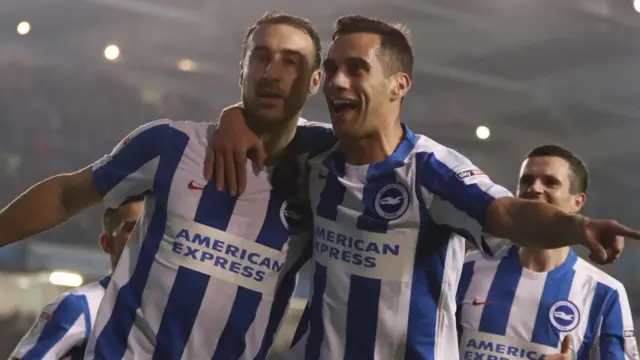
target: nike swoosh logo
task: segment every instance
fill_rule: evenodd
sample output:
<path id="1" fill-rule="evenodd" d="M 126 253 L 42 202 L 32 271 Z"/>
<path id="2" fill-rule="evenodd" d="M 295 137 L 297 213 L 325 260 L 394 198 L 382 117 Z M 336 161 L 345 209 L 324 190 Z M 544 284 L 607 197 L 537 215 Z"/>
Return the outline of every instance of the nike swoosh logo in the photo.
<path id="1" fill-rule="evenodd" d="M 194 181 L 192 180 L 188 185 L 188 189 L 193 190 L 204 190 L 204 186 L 198 184 Z"/>
<path id="2" fill-rule="evenodd" d="M 328 175 L 324 173 L 323 174 L 322 172 L 318 174 L 318 178 L 321 179 L 326 179 Z"/>
<path id="3" fill-rule="evenodd" d="M 481 306 L 493 303 L 490 301 L 484 301 L 474 300 L 472 303 L 473 306 Z"/>

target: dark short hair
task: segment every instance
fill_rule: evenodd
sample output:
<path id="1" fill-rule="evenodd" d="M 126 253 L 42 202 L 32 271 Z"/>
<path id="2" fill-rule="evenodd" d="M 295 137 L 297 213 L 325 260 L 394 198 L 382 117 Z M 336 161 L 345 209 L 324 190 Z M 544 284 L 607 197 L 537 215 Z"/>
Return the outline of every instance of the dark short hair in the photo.
<path id="1" fill-rule="evenodd" d="M 526 157 L 527 158 L 548 156 L 549 157 L 557 157 L 565 160 L 569 164 L 573 177 L 570 183 L 570 192 L 574 194 L 579 193 L 586 193 L 588 187 L 589 177 L 588 171 L 583 161 L 570 151 L 558 145 L 543 145 L 537 147 L 530 152 Z"/>
<path id="2" fill-rule="evenodd" d="M 110 233 L 115 222 L 118 210 L 123 207 L 129 204 L 144 201 L 146 196 L 142 195 L 138 195 L 136 196 L 132 196 L 125 199 L 117 208 L 113 208 L 109 207 L 104 211 L 102 220 L 103 232 Z"/>
<path id="3" fill-rule="evenodd" d="M 278 11 L 268 11 L 251 26 L 246 33 L 243 42 L 243 46 L 242 59 L 245 59 L 248 47 L 249 39 L 259 26 L 264 25 L 288 25 L 298 29 L 304 32 L 311 38 L 315 48 L 315 57 L 313 65 L 313 69 L 318 69 L 321 62 L 321 43 L 319 35 L 310 20 L 282 12 Z"/>
<path id="4" fill-rule="evenodd" d="M 392 25 L 376 19 L 372 19 L 361 15 L 350 15 L 338 19 L 334 27 L 332 38 L 333 41 L 340 36 L 356 33 L 370 33 L 378 35 L 380 38 L 381 55 L 384 56 L 389 68 L 388 69 L 391 74 L 402 72 L 408 74 L 411 78 L 413 67 L 413 52 L 412 47 L 409 41 L 409 31 L 401 24 Z"/>

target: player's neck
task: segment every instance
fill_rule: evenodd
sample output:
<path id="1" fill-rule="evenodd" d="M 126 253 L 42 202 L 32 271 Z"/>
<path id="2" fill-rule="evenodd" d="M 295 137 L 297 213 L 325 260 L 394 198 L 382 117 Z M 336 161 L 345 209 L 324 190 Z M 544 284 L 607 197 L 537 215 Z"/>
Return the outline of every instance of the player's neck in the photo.
<path id="1" fill-rule="evenodd" d="M 292 140 L 295 134 L 299 117 L 297 114 L 294 118 L 279 126 L 274 125 L 267 128 L 251 125 L 256 123 L 248 120 L 247 124 L 252 131 L 254 131 L 262 141 L 265 150 L 267 154 L 266 165 L 272 165 L 277 162 L 277 160 L 284 150 Z"/>
<path id="2" fill-rule="evenodd" d="M 531 271 L 536 272 L 548 272 L 562 265 L 569 255 L 570 248 L 566 247 L 555 249 L 542 249 L 522 247 L 519 250 L 519 257 L 521 265 Z"/>
<path id="3" fill-rule="evenodd" d="M 404 137 L 404 131 L 399 120 L 392 122 L 385 122 L 389 125 L 379 129 L 375 132 L 364 137 L 350 138 L 352 137 L 344 137 L 340 138 L 338 143 L 339 149 L 344 156 L 347 163 L 353 165 L 365 165 L 380 162 L 388 158 L 396 149 Z"/>

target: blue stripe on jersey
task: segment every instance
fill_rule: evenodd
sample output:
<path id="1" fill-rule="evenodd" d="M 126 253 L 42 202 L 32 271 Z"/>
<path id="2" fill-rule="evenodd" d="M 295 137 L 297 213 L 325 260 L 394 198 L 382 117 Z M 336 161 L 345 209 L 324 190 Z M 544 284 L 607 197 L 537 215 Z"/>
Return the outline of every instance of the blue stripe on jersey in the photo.
<path id="1" fill-rule="evenodd" d="M 317 215 L 331 221 L 336 221 L 337 218 L 338 206 L 343 202 L 346 189 L 338 179 L 339 177 L 343 177 L 345 173 L 345 164 L 344 157 L 337 151 L 333 151 L 322 163 L 328 170 L 325 186 L 321 193 L 320 200 L 316 208 Z M 315 270 L 313 284 L 313 293 L 309 310 L 309 315 L 310 331 L 306 346 L 305 354 L 305 360 L 317 360 L 320 356 L 320 348 L 324 337 L 323 310 L 323 298 L 327 280 L 326 267 L 315 261 Z"/>
<path id="2" fill-rule="evenodd" d="M 351 274 L 347 308 L 346 331 L 346 338 L 344 359 L 375 358 L 375 347 L 378 317 L 378 311 L 380 294 L 382 281 L 378 279 L 373 279 Z M 358 217 L 356 225 L 357 229 L 375 233 L 387 233 L 389 221 L 375 214 L 375 198 L 382 186 L 397 183 L 395 169 L 404 165 L 405 158 L 413 151 L 416 141 L 415 135 L 403 125 L 405 133 L 405 137 L 390 156 L 381 162 L 373 164 L 368 168 L 363 193 L 364 212 Z"/>
<path id="3" fill-rule="evenodd" d="M 215 351 L 211 360 L 216 360 L 239 359 L 244 351 L 246 344 L 245 335 L 252 322 L 254 321 L 258 307 L 262 299 L 262 294 L 256 291 L 245 288 L 241 286 L 238 286 L 231 310 L 226 324 L 220 337 Z"/>
<path id="4" fill-rule="evenodd" d="M 177 272 L 167 302 L 158 331 L 156 335 L 156 347 L 153 354 L 153 360 L 172 359 L 181 359 L 203 299 L 210 276 L 191 269 L 180 266 Z"/>
<path id="5" fill-rule="evenodd" d="M 465 297 L 471 282 L 474 272 L 475 261 L 470 261 L 465 263 L 464 263 L 456 295 L 456 326 L 458 334 L 458 340 L 460 340 L 460 336 L 462 335 L 463 329 L 461 318 L 462 301 L 463 301 Z"/>
<path id="6" fill-rule="evenodd" d="M 331 221 L 336 221 L 337 217 L 338 206 L 343 202 L 346 189 L 337 178 L 343 177 L 345 173 L 345 160 L 341 153 L 335 151 L 328 156 L 323 162 L 323 164 L 328 170 L 325 186 L 321 193 L 319 202 L 316 208 L 317 215 Z"/>
<path id="7" fill-rule="evenodd" d="M 499 263 L 493 280 L 490 287 L 486 301 L 491 303 L 484 305 L 478 331 L 485 332 L 504 336 L 505 335 L 512 306 L 517 288 L 522 272 L 522 267 L 519 262 L 517 253 L 518 249 L 514 247 L 509 250 L 510 254 L 501 259 Z"/>
<path id="8" fill-rule="evenodd" d="M 456 297 L 458 305 L 463 301 L 465 297 L 471 282 L 474 272 L 475 261 L 470 261 L 465 263 L 464 263 L 458 287 Z"/>
<path id="9" fill-rule="evenodd" d="M 86 296 L 77 294 L 69 294 L 60 302 L 45 325 L 35 344 L 22 358 L 23 360 L 42 359 L 68 332 L 83 313 L 84 309 L 87 305 Z"/>
<path id="10" fill-rule="evenodd" d="M 91 319 L 91 315 L 89 309 L 88 299 L 85 296 L 82 300 L 83 304 L 83 314 L 85 321 L 85 338 L 82 345 L 82 349 L 85 349 L 86 347 L 87 342 L 91 334 L 93 323 L 92 325 Z M 84 351 L 83 354 L 81 355 L 84 355 Z"/>
<path id="11" fill-rule="evenodd" d="M 286 311 L 289 304 L 289 300 L 293 294 L 295 289 L 297 274 L 305 263 L 311 258 L 313 248 L 311 241 L 302 255 L 293 265 L 283 278 L 281 284 L 274 295 L 273 304 L 263 340 L 259 351 L 253 360 L 258 360 L 265 359 L 269 350 L 273 343 L 274 336 Z M 301 319 L 300 323 L 304 322 Z"/>
<path id="12" fill-rule="evenodd" d="M 111 276 L 106 276 L 98 282 L 100 283 L 99 284 L 106 290 L 111 280 Z"/>
<path id="13" fill-rule="evenodd" d="M 147 163 L 160 155 L 162 148 L 159 144 L 163 142 L 162 139 L 166 139 L 177 131 L 167 124 L 152 127 L 140 133 L 132 138 L 128 144 L 124 146 L 121 150 L 115 153 L 108 163 L 96 169 L 93 173 L 94 179 L 99 179 L 99 181 L 94 181 L 101 194 L 105 195 L 121 182 L 121 181 Z"/>
<path id="14" fill-rule="evenodd" d="M 491 195 L 483 190 L 476 184 L 467 185 L 462 181 L 458 179 L 455 172 L 444 163 L 437 159 L 433 153 L 420 152 L 416 154 L 416 159 L 421 171 L 418 175 L 421 180 L 421 185 L 426 187 L 428 191 L 438 196 L 443 200 L 450 202 L 453 206 L 476 220 L 482 225 L 485 223 L 488 206 L 494 199 Z"/>
<path id="15" fill-rule="evenodd" d="M 212 358 L 214 360 L 223 360 L 240 358 L 246 349 L 246 334 L 254 320 L 262 299 L 262 294 L 256 291 L 239 287 L 226 325 L 221 335 L 215 352 Z M 281 251 L 284 245 L 289 240 L 289 233 L 280 216 L 281 209 L 284 199 L 279 198 L 274 184 L 271 190 L 266 212 L 261 229 L 256 240 L 256 243 Z M 274 296 L 289 296 L 293 293 L 295 286 L 295 277 L 293 282 L 289 281 L 285 284 L 281 282 Z M 287 170 L 283 167 L 277 166 L 273 169 L 271 179 L 283 177 L 282 171 Z M 274 305 L 282 306 L 274 301 Z M 276 321 L 270 317 L 269 321 Z"/>
<path id="16" fill-rule="evenodd" d="M 166 358 L 177 359 L 181 358 L 203 300 L 210 279 L 209 275 L 184 267 L 180 267 L 177 272 L 162 319 L 156 338 L 157 345 L 154 352 L 153 359 L 159 359 Z M 238 198 L 229 195 L 225 190 L 218 191 L 213 182 L 208 182 L 204 188 L 195 214 L 194 221 L 217 229 L 221 231 L 226 231 Z M 190 296 L 185 296 L 186 292 Z"/>
<path id="17" fill-rule="evenodd" d="M 381 280 L 368 278 L 353 274 L 350 277 L 350 285 L 347 305 L 346 336 L 344 360 L 361 359 L 373 359 L 375 356 L 375 347 L 378 316 L 378 310 L 381 287 Z"/>
<path id="18" fill-rule="evenodd" d="M 562 265 L 554 269 L 548 273 L 545 282 L 532 334 L 531 341 L 540 344 L 552 347 L 557 347 L 560 343 L 560 336 L 559 331 L 552 326 L 549 319 L 549 311 L 553 303 L 560 300 L 568 300 L 569 295 L 575 274 L 573 267 L 577 260 L 577 255 L 572 251 L 570 251 L 568 257 Z"/>
<path id="19" fill-rule="evenodd" d="M 320 357 L 321 344 L 323 340 L 324 336 L 323 309 L 323 300 L 327 279 L 327 268 L 315 261 L 314 277 L 313 280 L 314 288 L 310 306 L 309 307 L 309 334 L 306 345 L 305 352 L 305 360 L 318 360 Z"/>
<path id="20" fill-rule="evenodd" d="M 161 242 L 167 222 L 167 204 L 173 178 L 189 140 L 188 135 L 180 131 L 167 126 L 171 131 L 167 140 L 171 144 L 160 156 L 158 167 L 155 175 L 154 192 L 156 203 L 155 209 L 148 227 L 146 235 L 142 243 L 137 264 L 127 284 L 121 287 L 118 292 L 112 313 L 104 328 L 97 338 L 95 352 L 96 358 L 119 359 L 123 357 L 127 347 L 127 340 L 135 319 L 136 313 L 140 306 L 143 292 L 146 285 L 153 262 Z M 134 143 L 134 138 L 127 147 Z"/>
<path id="21" fill-rule="evenodd" d="M 419 186 L 415 186 L 415 195 L 419 202 L 420 224 L 414 262 L 413 276 L 411 286 L 411 292 L 407 336 L 407 341 L 405 353 L 405 359 L 435 359 L 435 345 L 434 340 L 438 331 L 437 326 L 438 303 L 442 292 L 442 283 L 444 276 L 444 269 L 446 265 L 446 254 L 452 233 L 450 227 L 438 226 L 430 217 Z"/>
<path id="22" fill-rule="evenodd" d="M 632 341 L 636 340 L 632 338 L 626 338 L 624 335 L 624 329 L 622 313 L 619 294 L 617 291 L 613 291 L 607 300 L 607 305 L 604 307 L 600 341 L 600 355 L 601 359 L 621 359 L 625 358 L 625 354 L 624 347 L 627 340 Z"/>
<path id="23" fill-rule="evenodd" d="M 588 359 L 591 346 L 597 335 L 597 326 L 598 326 L 602 316 L 602 311 L 611 289 L 601 283 L 597 283 L 594 293 L 588 319 L 587 325 L 583 339 L 584 339 L 577 353 L 577 359 Z"/>

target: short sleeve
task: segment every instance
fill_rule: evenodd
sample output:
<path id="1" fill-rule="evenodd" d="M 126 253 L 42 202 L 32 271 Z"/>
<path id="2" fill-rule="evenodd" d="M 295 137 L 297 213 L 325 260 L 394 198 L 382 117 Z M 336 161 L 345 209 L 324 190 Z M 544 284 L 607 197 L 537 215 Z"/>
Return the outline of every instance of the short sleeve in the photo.
<path id="1" fill-rule="evenodd" d="M 34 359 L 57 360 L 64 356 L 75 347 L 82 346 L 89 333 L 85 315 L 89 313 L 86 296 L 75 294 L 66 294 L 44 308 L 41 314 L 34 324 L 21 340 L 10 357 L 25 360 Z"/>
<path id="2" fill-rule="evenodd" d="M 139 127 L 123 139 L 110 154 L 104 156 L 93 164 L 93 177 L 96 185 L 108 206 L 113 207 L 119 206 L 127 197 L 152 192 L 156 173 L 159 163 L 160 157 L 170 138 L 169 132 L 173 131 L 170 120 L 158 120 Z"/>
<path id="3" fill-rule="evenodd" d="M 507 189 L 495 183 L 481 170 L 465 157 L 453 150 L 438 144 L 432 146 L 430 151 L 417 153 L 419 183 L 421 187 L 422 195 L 428 205 L 428 212 L 432 220 L 437 224 L 450 227 L 455 232 L 464 237 L 477 248 L 488 255 L 496 255 L 510 245 L 509 240 L 496 238 L 483 232 L 487 213 L 492 203 L 498 198 L 512 195 Z"/>

